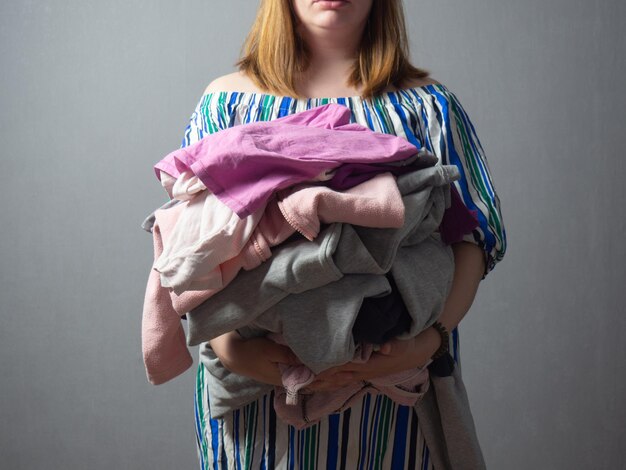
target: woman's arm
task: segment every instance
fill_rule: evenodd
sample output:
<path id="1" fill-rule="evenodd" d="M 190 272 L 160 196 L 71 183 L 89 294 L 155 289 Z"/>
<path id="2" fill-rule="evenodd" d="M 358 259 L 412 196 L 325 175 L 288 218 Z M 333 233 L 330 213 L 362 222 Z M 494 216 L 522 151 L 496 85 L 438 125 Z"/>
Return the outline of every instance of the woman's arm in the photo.
<path id="1" fill-rule="evenodd" d="M 350 363 L 323 371 L 307 388 L 311 390 L 327 390 L 340 388 L 352 382 L 366 380 L 425 365 L 439 347 L 441 337 L 433 327 L 429 327 L 410 340 L 394 340 L 383 345 L 380 353 L 375 353 L 367 363 Z M 277 344 L 265 338 L 243 339 L 235 332 L 231 332 L 210 341 L 210 345 L 224 366 L 231 371 L 265 383 L 282 385 L 278 363 L 299 364 L 298 359 L 288 347 Z M 456 327 L 471 307 L 485 267 L 484 255 L 482 249 L 476 245 L 468 242 L 459 242 L 452 245 L 455 261 L 455 268 L 451 289 L 439 319 L 449 332 Z"/>
<path id="2" fill-rule="evenodd" d="M 463 241 L 451 245 L 455 260 L 455 266 L 452 285 L 441 314 L 438 320 L 448 331 L 452 331 L 462 320 L 473 304 L 477 290 L 485 269 L 485 260 L 483 251 L 478 245 Z M 423 366 L 428 360 L 440 346 L 440 335 L 433 327 L 429 327 L 418 335 L 415 339 L 415 360 L 411 362 L 409 367 Z M 390 343 L 381 351 L 385 354 L 390 355 L 394 354 L 393 349 L 398 341 Z"/>
<path id="3" fill-rule="evenodd" d="M 233 331 L 220 336 L 208 342 L 224 367 L 230 371 L 251 378 L 260 382 L 276 385 L 282 385 L 281 375 L 278 365 L 280 363 L 292 365 L 301 364 L 291 349 L 263 337 L 247 339 L 243 339 L 237 332 Z"/>
<path id="4" fill-rule="evenodd" d="M 460 322 L 472 305 L 485 268 L 485 260 L 483 250 L 477 245 L 470 242 L 463 241 L 451 245 L 454 255 L 455 263 L 455 267 L 452 287 L 439 320 L 448 331 L 454 329 Z"/>
<path id="5" fill-rule="evenodd" d="M 440 345 L 440 335 L 433 327 L 429 327 L 412 339 L 408 340 L 393 340 L 385 344 L 379 353 L 374 354 L 367 363 L 350 363 L 330 369 L 319 374 L 315 381 L 306 388 L 313 390 L 324 390 L 337 388 L 351 382 L 365 380 L 390 374 L 425 365 Z M 470 308 L 473 302 L 480 282 L 485 269 L 485 261 L 483 251 L 480 247 L 472 243 L 463 241 L 452 245 L 455 261 L 455 267 L 452 285 L 441 314 L 438 320 L 450 331 L 458 325 Z"/>

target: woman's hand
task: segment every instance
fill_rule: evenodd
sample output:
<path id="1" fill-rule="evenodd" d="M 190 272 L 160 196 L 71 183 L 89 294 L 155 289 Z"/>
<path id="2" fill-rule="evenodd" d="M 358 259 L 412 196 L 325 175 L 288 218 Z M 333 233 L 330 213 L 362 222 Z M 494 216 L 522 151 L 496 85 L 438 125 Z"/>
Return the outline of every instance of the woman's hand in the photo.
<path id="1" fill-rule="evenodd" d="M 210 345 L 224 367 L 232 372 L 249 377 L 260 382 L 282 386 L 281 374 L 277 363 L 292 365 L 302 364 L 291 350 L 291 349 L 263 337 L 247 339 L 243 339 L 235 330 L 209 341 Z"/>
<path id="2" fill-rule="evenodd" d="M 423 331 L 411 340 L 394 340 L 386 343 L 378 353 L 373 354 L 367 363 L 350 363 L 326 370 L 317 376 L 316 380 L 305 388 L 312 390 L 330 390 L 339 388 L 351 383 L 370 379 L 425 365 L 439 347 L 441 340 L 439 334 L 432 326 Z M 443 309 L 438 319 L 450 333 L 457 326 L 472 305 L 485 268 L 484 253 L 481 248 L 470 242 L 462 241 L 451 245 L 455 259 L 455 271 L 451 288 Z"/>
<path id="3" fill-rule="evenodd" d="M 414 338 L 405 340 L 395 339 L 384 344 L 379 351 L 373 354 L 366 363 L 356 363 L 352 362 L 325 370 L 316 377 L 315 381 L 307 386 L 307 390 L 316 391 L 337 389 L 354 382 L 365 381 L 414 368 L 423 367 L 438 348 L 441 340 L 438 332 L 432 327 L 426 329 Z"/>

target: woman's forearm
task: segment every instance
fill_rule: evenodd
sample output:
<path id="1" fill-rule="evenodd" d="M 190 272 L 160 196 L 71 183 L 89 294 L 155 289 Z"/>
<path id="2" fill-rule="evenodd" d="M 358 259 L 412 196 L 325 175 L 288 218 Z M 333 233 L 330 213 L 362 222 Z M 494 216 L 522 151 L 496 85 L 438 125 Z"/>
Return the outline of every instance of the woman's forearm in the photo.
<path id="1" fill-rule="evenodd" d="M 449 332 L 458 325 L 472 305 L 485 268 L 485 263 L 483 249 L 477 245 L 472 243 L 463 241 L 452 245 L 455 261 L 455 267 L 451 289 L 447 298 L 439 320 L 446 328 Z"/>
<path id="2" fill-rule="evenodd" d="M 335 389 L 348 383 L 382 376 L 416 367 L 423 367 L 440 345 L 440 334 L 431 326 L 418 334 L 412 341 L 394 340 L 384 346 L 380 354 L 374 354 L 367 363 L 350 363 L 323 371 L 309 388 L 318 390 Z M 287 349 L 274 351 L 279 345 L 266 344 L 271 342 L 262 338 L 251 340 L 244 340 L 233 334 L 212 340 L 211 344 L 219 357 L 231 370 L 267 383 L 279 383 L 280 376 L 275 362 L 298 364 L 297 358 Z M 452 245 L 455 263 L 452 285 L 441 314 L 438 320 L 450 331 L 456 327 L 471 307 L 484 271 L 485 264 L 483 250 L 476 245 L 468 242 L 460 242 Z M 256 341 L 260 344 L 251 345 L 250 341 Z"/>
<path id="3" fill-rule="evenodd" d="M 452 244 L 455 261 L 455 268 L 451 288 L 438 321 L 450 332 L 457 326 L 471 307 L 485 268 L 485 263 L 483 250 L 478 245 L 465 241 Z M 430 357 L 439 348 L 441 340 L 439 333 L 432 327 L 426 329 L 416 336 L 414 352 L 418 364 Z"/>
<path id="4" fill-rule="evenodd" d="M 313 390 L 331 390 L 349 383 L 383 376 L 417 367 L 424 367 L 440 345 L 441 338 L 438 332 L 432 326 L 424 330 L 410 341 L 394 339 L 382 346 L 380 351 L 376 353 L 365 363 L 349 363 L 329 369 L 319 374 L 314 382 L 307 387 Z M 438 320 L 450 331 L 456 327 L 472 305 L 476 292 L 484 271 L 485 264 L 483 250 L 476 245 L 468 242 L 460 242 L 452 245 L 455 261 L 455 267 L 452 284 L 450 291 Z"/>

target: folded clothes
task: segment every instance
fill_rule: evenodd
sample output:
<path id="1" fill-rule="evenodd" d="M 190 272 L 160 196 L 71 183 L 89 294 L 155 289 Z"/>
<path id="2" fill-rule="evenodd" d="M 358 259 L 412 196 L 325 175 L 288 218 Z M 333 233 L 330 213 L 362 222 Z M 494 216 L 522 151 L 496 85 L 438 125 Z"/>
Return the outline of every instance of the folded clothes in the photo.
<path id="1" fill-rule="evenodd" d="M 153 266 L 160 274 L 161 284 L 179 294 L 187 290 L 200 290 L 208 288 L 219 288 L 224 285 L 218 265 L 237 256 L 248 242 L 265 211 L 265 205 L 249 216 L 242 219 L 214 196 L 211 192 L 204 190 L 183 203 L 183 207 L 172 231 L 168 236 L 168 242 L 164 244 L 163 251 Z"/>
<path id="2" fill-rule="evenodd" d="M 211 233 L 210 214 L 216 209 L 207 203 L 209 193 L 205 191 L 196 194 L 190 200 L 177 203 L 170 201 L 144 222 L 144 228 L 152 231 L 155 250 L 155 262 L 150 274 L 144 302 L 143 323 L 144 361 L 149 378 L 162 382 L 173 378 L 184 370 L 170 367 L 170 361 L 188 356 L 186 345 L 173 339 L 182 333 L 181 317 L 223 289 L 234 280 L 240 270 L 252 270 L 271 257 L 270 248 L 286 241 L 296 230 L 310 237 L 316 237 L 322 223 L 347 221 L 365 226 L 400 227 L 404 221 L 404 205 L 394 177 L 388 173 L 383 173 L 346 191 L 338 192 L 325 187 L 307 184 L 285 190 L 280 195 L 281 199 L 271 198 L 250 236 L 245 233 L 247 220 L 253 221 L 252 216 L 243 219 L 239 231 L 231 231 L 228 238 L 223 230 L 215 241 L 220 249 L 200 244 L 210 239 L 197 235 L 202 229 L 203 220 L 207 219 L 205 232 Z M 189 263 L 183 257 L 173 259 L 179 263 L 171 272 L 172 282 L 163 283 L 163 274 L 154 273 L 162 270 L 163 247 L 170 246 L 170 254 L 181 240 L 188 240 L 191 246 L 182 248 L 192 252 Z M 226 206 L 213 198 L 212 202 L 220 206 L 219 210 L 226 212 L 225 221 L 240 220 Z M 210 270 L 208 263 L 216 253 L 227 260 Z M 196 276 L 191 276 L 194 267 L 203 267 Z M 199 211 L 207 212 L 198 214 L 192 207 L 197 200 Z M 174 371 L 174 376 L 163 373 L 163 368 Z M 182 285 L 189 289 L 184 291 L 174 288 Z M 201 250 L 191 251 L 197 248 L 207 248 L 206 254 Z M 191 244 L 197 236 L 199 243 Z"/>
<path id="3" fill-rule="evenodd" d="M 435 232 L 449 203 L 449 184 L 460 175 L 455 166 L 437 165 L 400 176 L 397 181 L 405 207 L 405 224 L 399 229 L 369 228 L 337 223 L 327 226 L 313 241 L 299 240 L 277 247 L 271 258 L 256 269 L 241 272 L 227 287 L 188 313 L 188 345 L 195 345 L 235 329 L 250 328 L 281 333 L 300 360 L 315 373 L 351 360 L 355 346 L 352 337 L 352 326 L 364 298 L 390 293 L 390 286 L 385 274 L 391 272 L 411 316 L 411 327 L 404 335 L 408 337 L 415 336 L 439 316 L 452 281 L 455 262 L 451 248 L 443 243 Z"/>

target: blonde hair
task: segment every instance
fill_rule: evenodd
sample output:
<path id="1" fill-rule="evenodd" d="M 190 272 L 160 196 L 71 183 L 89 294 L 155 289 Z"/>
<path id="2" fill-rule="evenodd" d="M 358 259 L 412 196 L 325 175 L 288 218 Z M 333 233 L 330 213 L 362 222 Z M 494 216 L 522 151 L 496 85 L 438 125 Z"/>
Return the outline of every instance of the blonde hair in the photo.
<path id="1" fill-rule="evenodd" d="M 296 31 L 296 17 L 291 4 L 291 0 L 262 0 L 255 19 L 243 46 L 241 58 L 234 64 L 251 79 L 258 87 L 271 93 L 301 98 L 295 88 L 297 75 L 306 70 L 309 62 L 309 52 L 305 43 Z M 409 60 L 409 48 L 402 5 L 402 0 L 373 0 L 372 6 L 362 38 L 357 59 L 348 80 L 348 84 L 356 88 L 362 87 L 361 97 L 368 98 L 380 93 L 390 84 L 399 89 L 405 81 L 428 77 L 429 72 L 412 65 Z"/>

